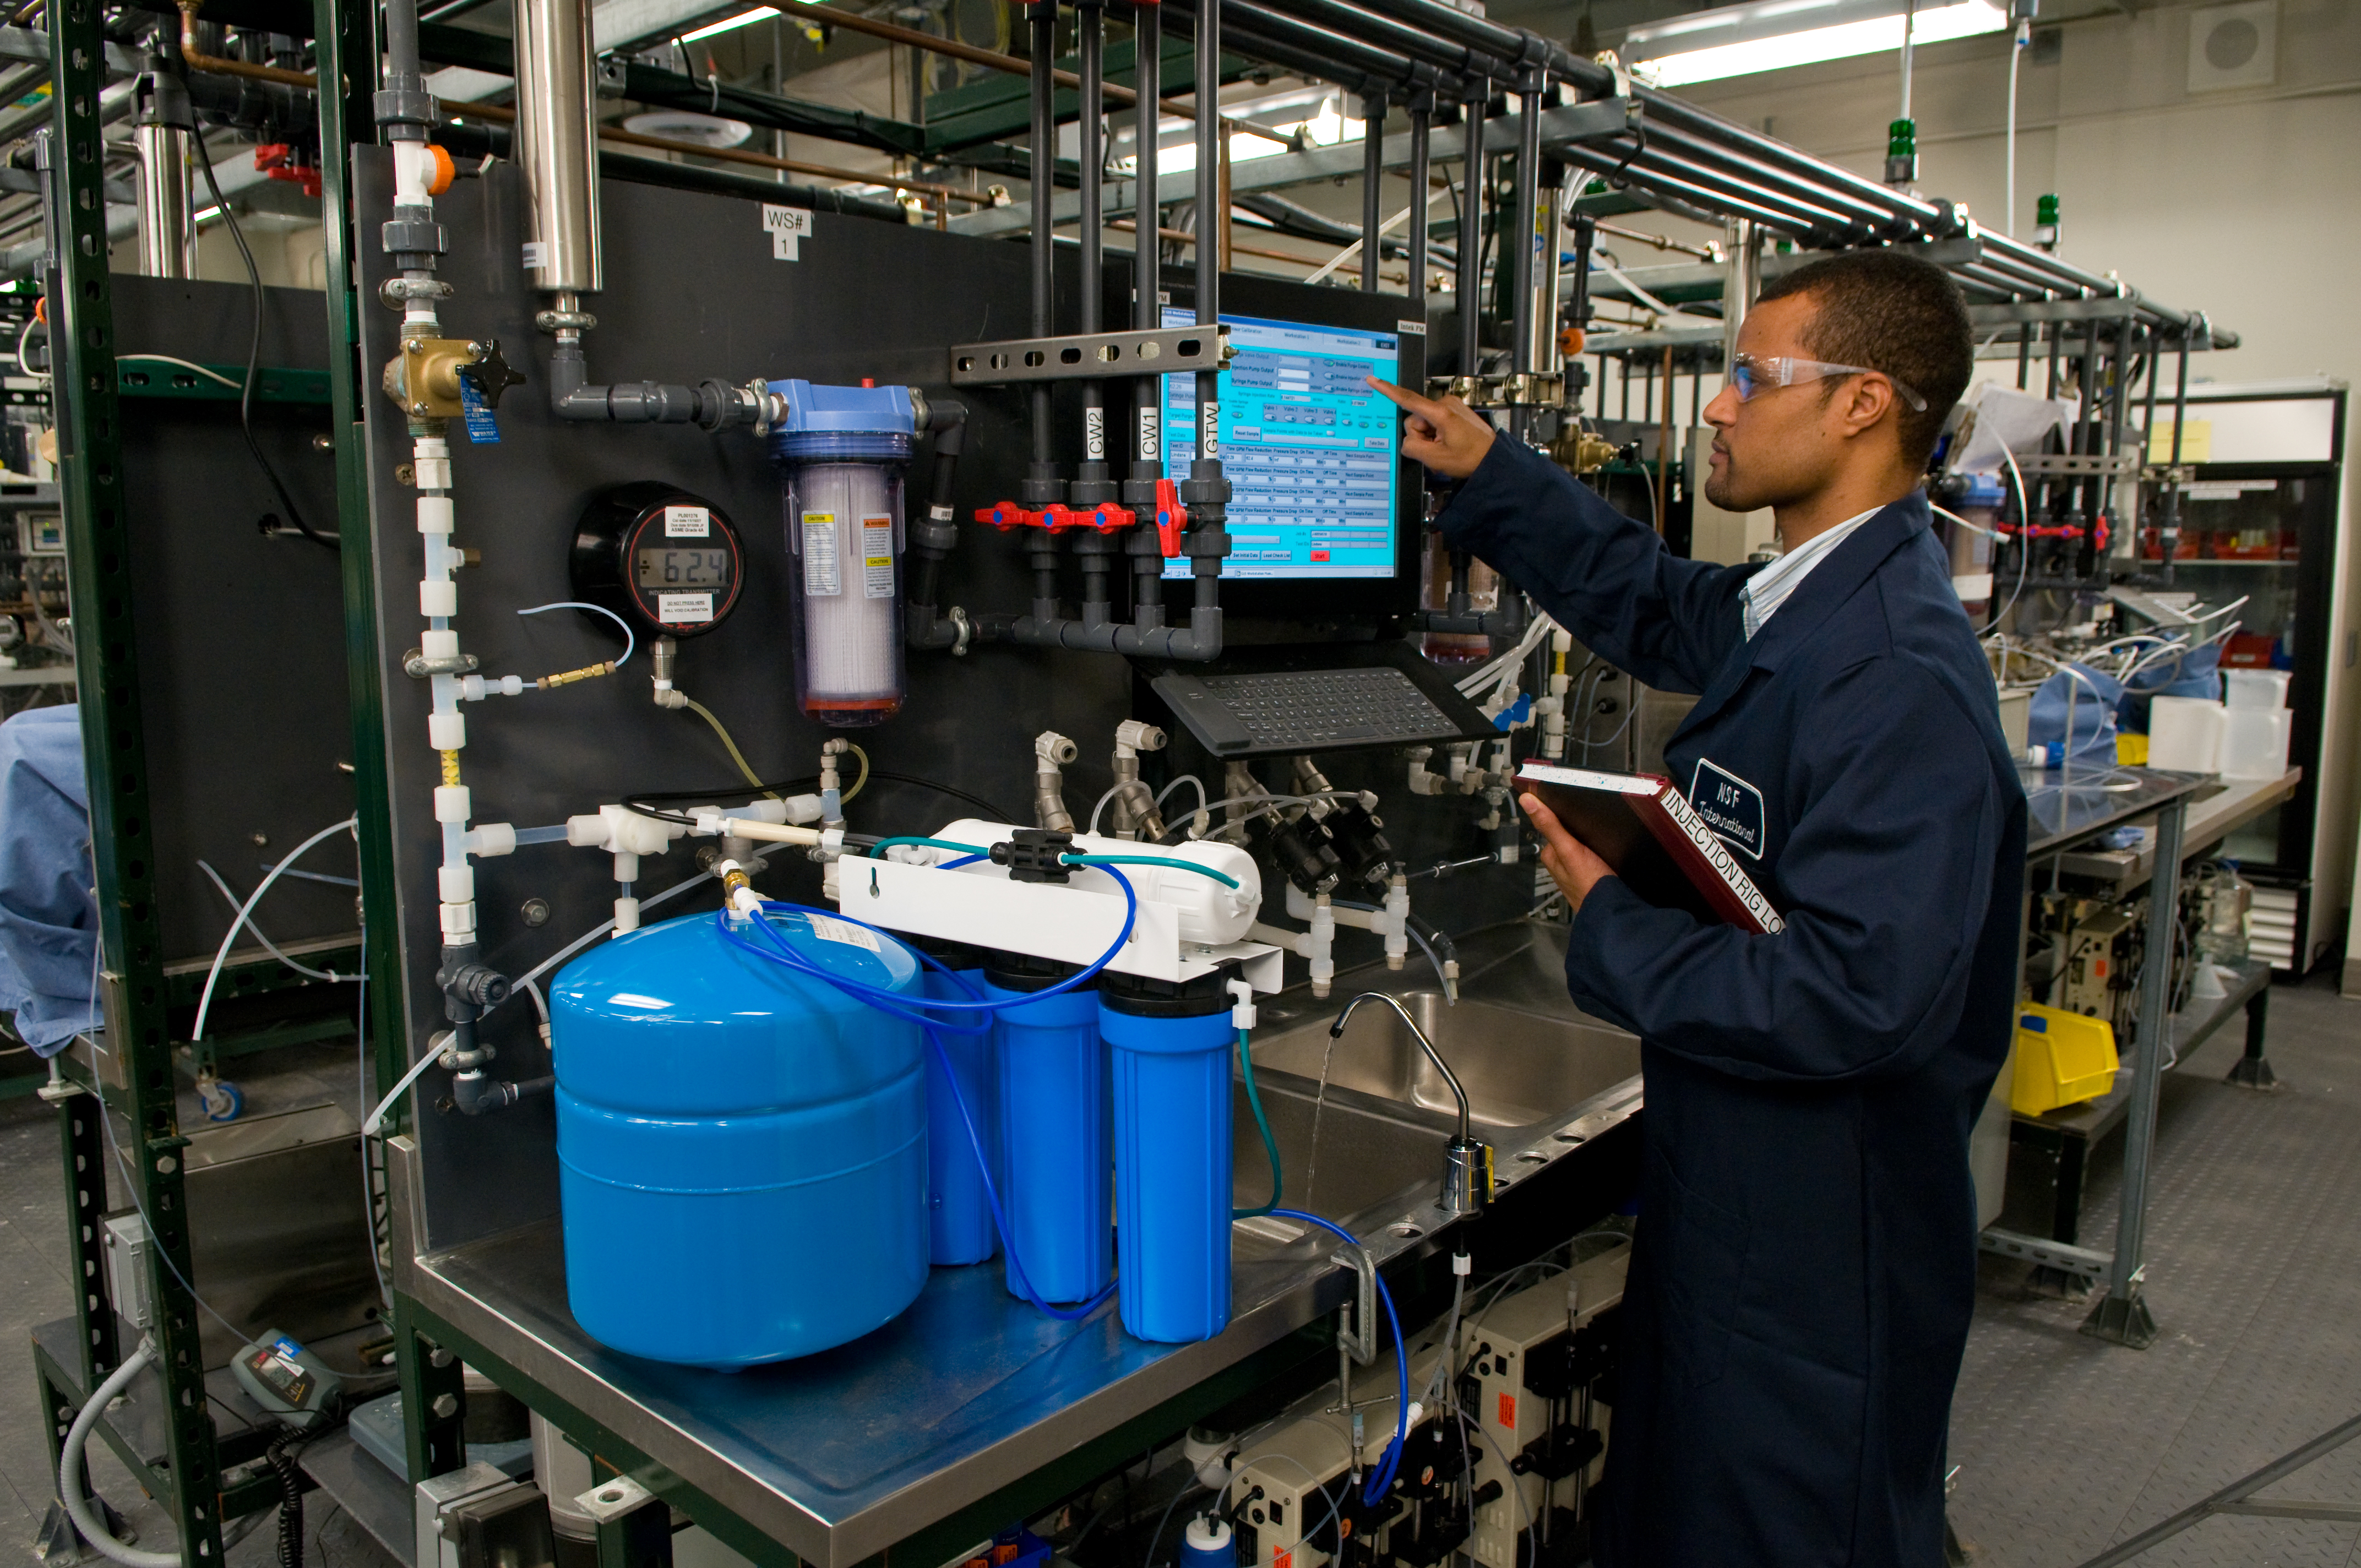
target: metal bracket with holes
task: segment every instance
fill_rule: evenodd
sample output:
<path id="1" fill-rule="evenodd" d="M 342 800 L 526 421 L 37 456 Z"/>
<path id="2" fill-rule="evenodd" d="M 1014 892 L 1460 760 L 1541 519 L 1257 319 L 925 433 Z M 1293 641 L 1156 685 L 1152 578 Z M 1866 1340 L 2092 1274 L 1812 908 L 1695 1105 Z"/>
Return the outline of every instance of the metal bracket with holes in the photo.
<path id="1" fill-rule="evenodd" d="M 1119 331 L 956 345 L 950 353 L 950 381 L 952 386 L 980 386 L 1222 370 L 1232 356 L 1226 326 L 1194 326 Z"/>

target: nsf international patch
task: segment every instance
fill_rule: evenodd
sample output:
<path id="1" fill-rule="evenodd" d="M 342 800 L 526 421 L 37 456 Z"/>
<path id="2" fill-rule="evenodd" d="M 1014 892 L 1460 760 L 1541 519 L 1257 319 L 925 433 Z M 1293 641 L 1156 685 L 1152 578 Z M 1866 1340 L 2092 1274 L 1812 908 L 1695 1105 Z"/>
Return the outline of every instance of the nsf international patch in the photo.
<path id="1" fill-rule="evenodd" d="M 1702 758 L 1697 765 L 1688 796 L 1691 807 L 1726 845 L 1759 861 L 1763 850 L 1765 811 L 1762 795 L 1755 786 Z"/>

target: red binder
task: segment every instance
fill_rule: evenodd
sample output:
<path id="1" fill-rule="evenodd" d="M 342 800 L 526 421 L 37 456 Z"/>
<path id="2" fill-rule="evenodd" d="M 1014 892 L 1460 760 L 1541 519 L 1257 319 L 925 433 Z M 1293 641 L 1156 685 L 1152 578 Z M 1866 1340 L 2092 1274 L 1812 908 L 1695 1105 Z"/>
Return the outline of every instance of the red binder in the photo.
<path id="1" fill-rule="evenodd" d="M 1654 775 L 1595 771 L 1528 762 L 1519 770 L 1517 790 L 1538 796 L 1565 828 L 1609 865 L 1642 900 L 1657 906 L 1684 909 L 1708 922 L 1719 921 L 1755 933 L 1776 934 L 1785 927 L 1781 916 L 1740 864 L 1737 857 L 1700 818 L 1671 780 Z"/>

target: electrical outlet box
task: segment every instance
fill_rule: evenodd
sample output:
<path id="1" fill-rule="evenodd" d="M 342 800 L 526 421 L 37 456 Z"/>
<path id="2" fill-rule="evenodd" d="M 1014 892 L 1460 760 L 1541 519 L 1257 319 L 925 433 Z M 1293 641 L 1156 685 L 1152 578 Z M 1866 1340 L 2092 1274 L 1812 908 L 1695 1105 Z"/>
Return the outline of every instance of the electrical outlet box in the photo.
<path id="1" fill-rule="evenodd" d="M 148 1254 L 154 1243 L 143 1218 L 135 1208 L 105 1216 L 103 1222 L 106 1282 L 109 1296 L 117 1313 L 133 1327 L 147 1332 L 154 1327 Z"/>

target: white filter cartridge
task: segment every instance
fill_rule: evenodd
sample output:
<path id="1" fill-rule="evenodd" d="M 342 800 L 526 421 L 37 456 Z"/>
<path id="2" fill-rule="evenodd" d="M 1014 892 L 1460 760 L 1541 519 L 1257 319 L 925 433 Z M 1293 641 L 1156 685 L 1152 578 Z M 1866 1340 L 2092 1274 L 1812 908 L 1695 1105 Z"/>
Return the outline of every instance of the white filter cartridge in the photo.
<path id="1" fill-rule="evenodd" d="M 899 472 L 874 462 L 823 462 L 797 467 L 788 482 L 789 531 L 797 563 L 800 614 L 799 683 L 804 711 L 828 724 L 855 727 L 882 720 L 899 708 L 901 697 L 901 620 L 899 583 L 902 497 Z"/>

